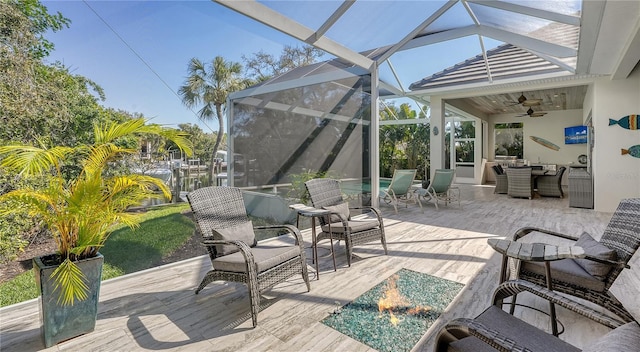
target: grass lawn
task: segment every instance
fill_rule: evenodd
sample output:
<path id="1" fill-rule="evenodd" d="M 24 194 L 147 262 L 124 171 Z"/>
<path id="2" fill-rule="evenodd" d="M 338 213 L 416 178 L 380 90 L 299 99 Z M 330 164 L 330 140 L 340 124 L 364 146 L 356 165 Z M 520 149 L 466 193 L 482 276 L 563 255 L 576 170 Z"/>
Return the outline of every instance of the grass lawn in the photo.
<path id="1" fill-rule="evenodd" d="M 169 255 L 182 246 L 192 235 L 195 228 L 193 221 L 181 213 L 189 209 L 187 202 L 181 204 L 164 206 L 150 209 L 143 216 L 139 228 L 132 230 L 127 227 L 118 228 L 111 234 L 104 247 L 99 251 L 105 256 L 102 278 L 104 280 L 153 267 L 165 257 Z M 35 282 L 33 271 L 28 271 L 0 285 L 0 307 L 13 304 L 35 298 L 39 295 Z"/>

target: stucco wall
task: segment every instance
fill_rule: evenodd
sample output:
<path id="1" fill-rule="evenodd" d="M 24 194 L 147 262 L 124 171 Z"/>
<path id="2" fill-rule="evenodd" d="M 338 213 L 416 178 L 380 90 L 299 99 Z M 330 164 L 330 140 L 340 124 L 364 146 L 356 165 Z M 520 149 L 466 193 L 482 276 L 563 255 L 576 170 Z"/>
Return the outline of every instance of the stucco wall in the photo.
<path id="1" fill-rule="evenodd" d="M 594 131 L 593 170 L 594 176 L 595 210 L 606 212 L 613 212 L 622 198 L 640 197 L 640 158 L 620 154 L 622 149 L 628 149 L 635 145 L 640 145 L 640 130 L 628 130 L 616 125 L 609 127 L 609 119 L 618 120 L 623 117 L 632 114 L 640 114 L 640 69 L 636 69 L 628 79 L 612 81 L 608 79 L 599 80 L 590 87 L 589 94 L 585 102 L 589 104 L 584 106 L 584 117 L 591 111 Z"/>
<path id="2" fill-rule="evenodd" d="M 489 159 L 494 161 L 494 139 L 493 126 L 497 123 L 508 123 L 523 122 L 524 135 L 523 138 L 524 158 L 534 163 L 541 163 L 565 165 L 577 164 L 578 155 L 587 154 L 587 144 L 572 144 L 568 145 L 564 144 L 564 128 L 583 124 L 582 110 L 566 110 L 564 111 L 549 111 L 547 115 L 535 118 L 529 117 L 516 117 L 512 114 L 496 115 L 490 119 L 489 146 Z M 560 149 L 556 151 L 541 145 L 535 142 L 530 138 L 532 136 L 543 138 L 557 145 Z"/>

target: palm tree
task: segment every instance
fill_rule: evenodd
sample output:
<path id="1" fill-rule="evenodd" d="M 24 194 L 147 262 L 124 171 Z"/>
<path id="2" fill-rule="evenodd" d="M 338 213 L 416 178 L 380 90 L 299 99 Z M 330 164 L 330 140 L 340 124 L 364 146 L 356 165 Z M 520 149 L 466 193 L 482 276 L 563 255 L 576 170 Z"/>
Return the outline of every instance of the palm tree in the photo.
<path id="1" fill-rule="evenodd" d="M 178 93 L 181 97 L 184 105 L 190 108 L 194 108 L 203 104 L 202 108 L 197 112 L 198 118 L 204 121 L 213 120 L 214 116 L 218 120 L 219 128 L 215 143 L 211 157 L 211 164 L 209 178 L 210 185 L 212 183 L 214 170 L 215 154 L 219 147 L 222 140 L 224 129 L 224 124 L 222 107 L 226 102 L 228 94 L 243 89 L 249 85 L 249 81 L 240 77 L 242 67 L 240 63 L 227 61 L 221 56 L 216 56 L 212 62 L 207 64 L 196 58 L 192 58 L 188 66 L 188 76 L 183 84 L 179 89 Z"/>

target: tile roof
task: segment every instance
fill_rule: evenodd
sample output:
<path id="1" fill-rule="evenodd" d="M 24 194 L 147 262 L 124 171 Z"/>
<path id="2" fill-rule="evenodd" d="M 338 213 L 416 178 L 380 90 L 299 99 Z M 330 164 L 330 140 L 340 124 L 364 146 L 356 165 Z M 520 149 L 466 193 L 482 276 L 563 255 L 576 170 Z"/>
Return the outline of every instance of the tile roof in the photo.
<path id="1" fill-rule="evenodd" d="M 487 59 L 492 80 L 496 81 L 527 76 L 561 72 L 565 71 L 562 68 L 536 55 L 510 44 L 504 44 L 494 49 L 487 51 Z M 489 77 L 483 56 L 481 54 L 411 84 L 409 89 L 413 91 L 418 90 L 438 88 L 484 82 L 490 83 Z"/>

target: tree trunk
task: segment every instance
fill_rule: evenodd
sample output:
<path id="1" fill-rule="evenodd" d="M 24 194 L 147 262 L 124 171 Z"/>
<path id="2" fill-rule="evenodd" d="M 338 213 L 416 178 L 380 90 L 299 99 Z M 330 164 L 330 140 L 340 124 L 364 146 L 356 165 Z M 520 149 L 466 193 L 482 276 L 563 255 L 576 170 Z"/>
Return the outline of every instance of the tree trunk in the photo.
<path id="1" fill-rule="evenodd" d="M 224 128 L 224 122 L 222 114 L 221 104 L 215 104 L 216 112 L 219 124 L 219 128 L 211 158 L 211 164 L 209 176 L 209 184 L 210 186 L 214 185 L 215 179 L 215 157 L 222 140 Z M 227 163 L 227 186 L 229 183 L 229 179 L 231 176 L 229 173 L 229 166 Z M 228 160 L 231 158 L 228 156 Z"/>

